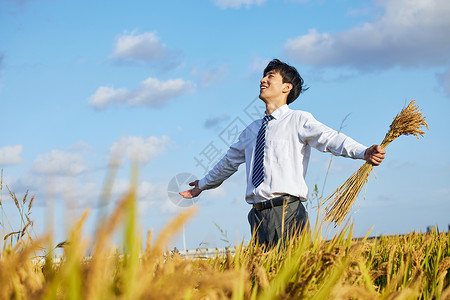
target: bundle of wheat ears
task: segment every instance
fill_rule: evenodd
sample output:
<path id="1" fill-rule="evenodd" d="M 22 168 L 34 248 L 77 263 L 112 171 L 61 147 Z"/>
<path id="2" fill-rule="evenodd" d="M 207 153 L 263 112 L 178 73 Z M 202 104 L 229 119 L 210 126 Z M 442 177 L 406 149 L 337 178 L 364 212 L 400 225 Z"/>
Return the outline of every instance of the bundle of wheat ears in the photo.
<path id="1" fill-rule="evenodd" d="M 328 203 L 325 209 L 325 220 L 328 222 L 334 221 L 336 225 L 340 225 L 347 215 L 350 210 L 353 203 L 357 197 L 363 186 L 367 182 L 373 167 L 372 163 L 365 162 L 358 170 L 330 195 L 324 200 L 324 203 Z M 387 134 L 380 145 L 383 149 L 398 137 L 402 135 L 414 135 L 418 138 L 424 135 L 424 131 L 420 130 L 424 125 L 428 130 L 428 125 L 418 106 L 414 104 L 415 100 L 412 100 L 394 119 Z"/>

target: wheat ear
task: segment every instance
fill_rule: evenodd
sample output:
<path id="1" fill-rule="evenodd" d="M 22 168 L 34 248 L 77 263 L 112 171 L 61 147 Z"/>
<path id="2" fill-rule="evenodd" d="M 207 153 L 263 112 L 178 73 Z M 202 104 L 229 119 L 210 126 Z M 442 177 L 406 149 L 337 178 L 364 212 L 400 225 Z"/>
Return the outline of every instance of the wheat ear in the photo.
<path id="1" fill-rule="evenodd" d="M 363 186 L 368 180 L 370 173 L 374 167 L 370 162 L 365 162 L 358 170 L 339 187 L 324 200 L 324 203 L 328 203 L 325 209 L 325 220 L 328 222 L 335 222 L 336 225 L 340 225 L 347 215 L 350 210 L 353 203 L 357 197 Z M 422 128 L 424 125 L 428 130 L 428 125 L 418 106 L 414 104 L 416 100 L 412 100 L 409 104 L 402 109 L 400 113 L 396 116 L 391 124 L 388 132 L 380 145 L 383 149 L 398 137 L 402 135 L 413 135 L 418 138 L 424 135 Z"/>

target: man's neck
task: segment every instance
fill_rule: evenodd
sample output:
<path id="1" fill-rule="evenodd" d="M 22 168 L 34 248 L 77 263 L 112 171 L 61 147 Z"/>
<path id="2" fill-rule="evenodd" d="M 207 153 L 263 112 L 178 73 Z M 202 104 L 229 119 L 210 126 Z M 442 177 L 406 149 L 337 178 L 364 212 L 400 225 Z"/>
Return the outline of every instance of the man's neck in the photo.
<path id="1" fill-rule="evenodd" d="M 278 102 L 280 103 L 274 102 L 266 102 L 266 111 L 267 115 L 268 115 L 272 114 L 275 110 L 282 106 L 286 104 L 286 102 Z"/>

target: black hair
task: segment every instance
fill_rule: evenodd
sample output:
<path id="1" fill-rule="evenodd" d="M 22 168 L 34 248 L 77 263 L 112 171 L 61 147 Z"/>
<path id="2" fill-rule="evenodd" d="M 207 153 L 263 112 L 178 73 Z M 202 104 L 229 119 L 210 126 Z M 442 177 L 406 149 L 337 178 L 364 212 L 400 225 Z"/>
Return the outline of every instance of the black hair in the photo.
<path id="1" fill-rule="evenodd" d="M 293 85 L 293 87 L 289 93 L 287 99 L 287 104 L 289 104 L 296 100 L 300 94 L 308 89 L 308 87 L 303 88 L 304 81 L 298 72 L 295 67 L 289 65 L 277 59 L 272 59 L 264 70 L 263 76 L 265 77 L 267 73 L 271 71 L 275 71 L 279 72 L 282 77 L 284 83 L 289 83 Z"/>

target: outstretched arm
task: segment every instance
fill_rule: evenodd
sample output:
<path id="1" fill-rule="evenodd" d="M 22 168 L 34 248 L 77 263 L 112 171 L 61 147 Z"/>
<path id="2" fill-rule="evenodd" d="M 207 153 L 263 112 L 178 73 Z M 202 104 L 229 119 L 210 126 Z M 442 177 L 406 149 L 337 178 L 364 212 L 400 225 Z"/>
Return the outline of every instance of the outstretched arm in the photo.
<path id="1" fill-rule="evenodd" d="M 191 186 L 193 186 L 195 187 L 191 189 L 183 192 L 178 193 L 185 198 L 193 198 L 199 196 L 202 191 L 198 186 L 199 180 L 197 180 L 188 184 Z"/>
<path id="2" fill-rule="evenodd" d="M 364 159 L 368 162 L 376 166 L 380 165 L 383 160 L 385 156 L 386 151 L 381 146 L 377 145 L 372 145 L 371 147 L 367 148 L 364 155 Z"/>

